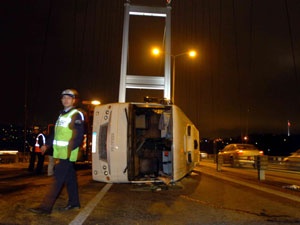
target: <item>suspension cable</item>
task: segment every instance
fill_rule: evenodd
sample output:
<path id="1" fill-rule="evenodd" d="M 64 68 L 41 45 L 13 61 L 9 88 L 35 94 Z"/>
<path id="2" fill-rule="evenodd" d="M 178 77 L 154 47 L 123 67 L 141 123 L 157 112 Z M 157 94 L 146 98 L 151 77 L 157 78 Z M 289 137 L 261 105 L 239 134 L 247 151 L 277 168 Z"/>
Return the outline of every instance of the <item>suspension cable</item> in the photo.
<path id="1" fill-rule="evenodd" d="M 240 108 L 240 116 L 239 114 L 240 119 L 241 135 L 242 138 L 242 120 L 241 113 L 242 109 L 241 102 L 241 98 L 240 81 L 240 72 L 239 61 L 238 46 L 237 27 L 236 20 L 237 22 L 236 16 L 235 0 L 232 0 L 233 13 L 233 17 L 234 33 L 234 40 L 235 50 L 236 64 L 236 68 L 238 79 L 238 90 L 237 88 L 238 94 L 238 101 Z"/>
<path id="2" fill-rule="evenodd" d="M 290 39 L 291 48 L 292 54 L 293 63 L 294 71 L 294 75 L 296 80 L 296 84 L 298 84 L 298 77 L 296 63 L 295 54 L 294 43 L 293 39 L 291 23 L 290 18 L 289 9 L 287 0 L 285 0 L 285 6 L 286 14 L 288 22 L 289 35 Z"/>

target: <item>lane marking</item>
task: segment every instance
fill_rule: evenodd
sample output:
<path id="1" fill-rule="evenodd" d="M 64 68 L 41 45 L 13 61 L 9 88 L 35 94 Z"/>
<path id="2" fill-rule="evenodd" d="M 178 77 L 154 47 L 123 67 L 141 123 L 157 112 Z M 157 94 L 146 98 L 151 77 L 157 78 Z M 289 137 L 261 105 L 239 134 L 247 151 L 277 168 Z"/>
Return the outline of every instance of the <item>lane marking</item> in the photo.
<path id="1" fill-rule="evenodd" d="M 208 175 L 221 179 L 229 181 L 233 183 L 234 183 L 246 186 L 257 190 L 265 192 L 282 197 L 293 201 L 300 202 L 300 197 L 288 193 L 284 193 L 284 192 L 271 189 L 271 188 L 259 186 L 260 185 L 248 183 L 240 180 L 232 179 L 228 177 L 222 176 L 213 172 L 207 171 L 199 171 L 201 172 Z"/>
<path id="2" fill-rule="evenodd" d="M 108 184 L 106 184 L 96 196 L 88 203 L 74 219 L 74 220 L 69 223 L 69 225 L 76 225 L 83 224 L 83 223 L 86 219 L 89 216 L 96 206 L 104 196 L 109 189 L 111 188 L 112 184 L 110 183 Z"/>

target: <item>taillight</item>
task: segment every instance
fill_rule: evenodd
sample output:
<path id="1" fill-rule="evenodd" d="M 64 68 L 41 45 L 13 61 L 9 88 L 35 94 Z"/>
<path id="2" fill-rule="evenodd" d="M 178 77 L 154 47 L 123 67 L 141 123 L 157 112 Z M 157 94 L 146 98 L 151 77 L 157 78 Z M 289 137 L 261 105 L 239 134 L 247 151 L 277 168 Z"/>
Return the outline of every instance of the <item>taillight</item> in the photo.
<path id="1" fill-rule="evenodd" d="M 238 150 L 238 152 L 236 152 L 240 155 L 243 154 L 243 150 Z"/>

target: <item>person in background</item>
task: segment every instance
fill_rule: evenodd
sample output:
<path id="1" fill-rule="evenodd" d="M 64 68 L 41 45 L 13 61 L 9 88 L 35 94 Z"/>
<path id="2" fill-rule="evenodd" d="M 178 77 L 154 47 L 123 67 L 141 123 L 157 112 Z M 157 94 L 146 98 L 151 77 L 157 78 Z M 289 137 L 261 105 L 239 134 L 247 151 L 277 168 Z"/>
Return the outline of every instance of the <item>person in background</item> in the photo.
<path id="1" fill-rule="evenodd" d="M 35 153 L 37 156 L 38 160 L 36 168 L 36 173 L 37 175 L 41 175 L 43 172 L 44 161 L 45 155 L 44 157 L 44 152 L 41 151 L 41 147 L 46 144 L 46 136 L 48 133 L 48 132 L 47 128 L 44 128 L 42 132 L 41 132 L 37 135 L 34 149 Z"/>
<path id="2" fill-rule="evenodd" d="M 54 181 L 50 190 L 37 208 L 30 208 L 29 211 L 39 214 L 51 214 L 55 202 L 65 184 L 67 189 L 68 197 L 68 204 L 60 210 L 65 210 L 80 209 L 80 203 L 78 191 L 78 186 L 75 165 L 78 155 L 79 148 L 83 140 L 84 132 L 84 114 L 75 108 L 78 96 L 78 92 L 73 89 L 65 89 L 61 95 L 61 101 L 64 109 L 61 112 L 55 124 L 53 140 L 48 139 L 46 145 L 42 146 L 41 150 L 44 152 L 51 147 L 53 147 L 53 155 L 54 159 L 58 159 L 60 161 L 55 165 L 54 176 Z"/>
<path id="3" fill-rule="evenodd" d="M 35 149 L 36 139 L 40 131 L 40 128 L 37 126 L 33 126 L 33 130 L 31 134 L 27 137 L 27 142 L 29 146 L 30 152 L 30 157 L 28 171 L 30 172 L 34 172 L 36 158 L 36 154 Z"/>

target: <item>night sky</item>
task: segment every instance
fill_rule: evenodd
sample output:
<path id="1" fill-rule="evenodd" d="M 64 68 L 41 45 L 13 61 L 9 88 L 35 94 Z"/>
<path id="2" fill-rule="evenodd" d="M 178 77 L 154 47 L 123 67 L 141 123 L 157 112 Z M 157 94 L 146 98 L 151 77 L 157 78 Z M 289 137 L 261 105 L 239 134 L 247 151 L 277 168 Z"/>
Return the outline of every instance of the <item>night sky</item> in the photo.
<path id="1" fill-rule="evenodd" d="M 175 102 L 198 127 L 201 137 L 221 137 L 231 135 L 243 135 L 253 133 L 267 133 L 278 134 L 287 133 L 287 121 L 291 121 L 290 134 L 300 133 L 300 90 L 299 86 L 300 56 L 300 0 L 173 0 L 171 4 L 172 8 L 172 54 L 176 55 L 192 48 L 197 50 L 198 56 L 193 60 L 183 56 L 176 58 L 176 75 Z M 1 0 L 0 4 L 1 76 L 1 123 L 24 124 L 26 107 L 28 114 L 27 125 L 53 123 L 61 109 L 60 98 L 61 91 L 67 88 L 74 88 L 79 91 L 81 100 L 99 99 L 104 104 L 118 101 L 124 9 L 125 0 L 106 1 L 102 0 Z M 138 17 L 130 16 L 130 33 L 128 75 L 163 75 L 163 60 L 150 55 L 151 46 L 163 46 L 163 34 L 164 22 L 163 18 Z M 144 95 L 163 97 L 162 91 L 127 90 L 127 101 L 142 101 Z M 165 6 L 165 0 L 132 0 L 130 4 L 139 4 L 151 6 Z"/>

